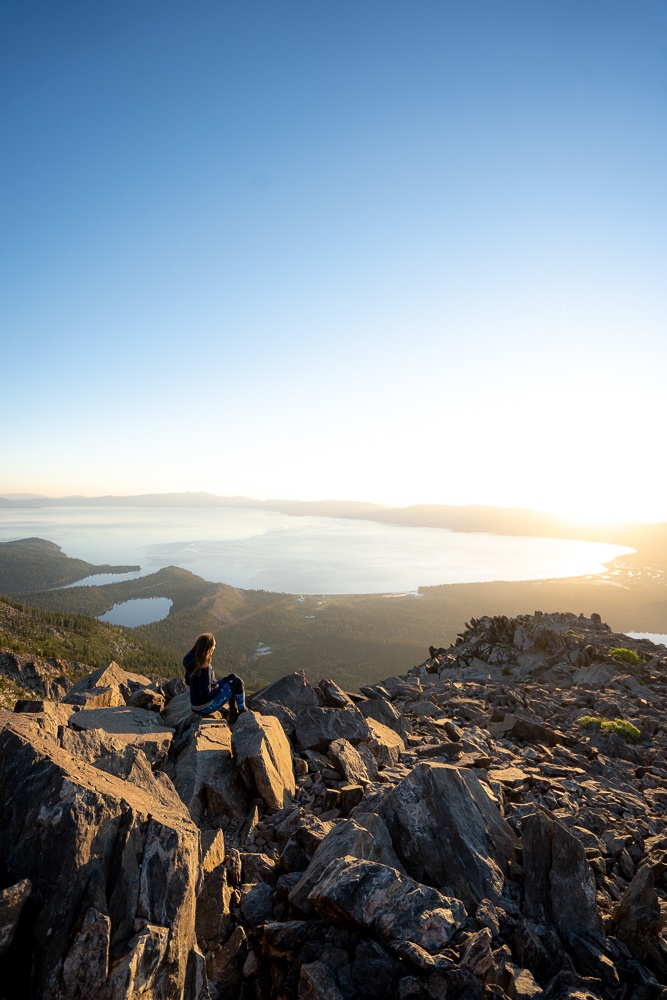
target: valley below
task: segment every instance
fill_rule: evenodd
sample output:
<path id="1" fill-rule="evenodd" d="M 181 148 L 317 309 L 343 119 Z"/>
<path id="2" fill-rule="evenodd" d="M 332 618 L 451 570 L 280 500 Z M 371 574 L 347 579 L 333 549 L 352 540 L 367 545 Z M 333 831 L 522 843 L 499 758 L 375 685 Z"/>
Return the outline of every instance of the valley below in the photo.
<path id="1" fill-rule="evenodd" d="M 70 557 L 51 542 L 37 539 L 0 543 L 0 589 L 16 602 L 58 615 L 83 615 L 92 620 L 91 628 L 102 627 L 95 619 L 125 602 L 157 598 L 171 602 L 168 615 L 161 620 L 130 628 L 112 625 L 132 643 L 148 645 L 160 672 L 178 674 L 183 654 L 201 631 L 211 631 L 218 637 L 215 665 L 219 674 L 233 670 L 243 674 L 251 691 L 295 668 L 310 674 L 314 666 L 350 689 L 421 660 L 429 646 L 453 643 L 465 620 L 483 614 L 525 615 L 537 608 L 566 608 L 575 612 L 596 610 L 619 632 L 667 633 L 667 538 L 664 525 L 639 525 L 595 538 L 628 548 L 600 573 L 555 579 L 443 584 L 401 593 L 353 594 L 291 594 L 259 589 L 246 589 L 207 580 L 181 567 L 168 566 L 130 580 L 121 576 L 137 566 L 98 566 Z M 463 526 L 513 528 L 507 512 L 491 521 L 487 512 L 483 519 L 464 521 Z M 75 584 L 101 569 L 119 574 L 119 581 L 90 586 Z M 116 655 L 107 640 L 102 640 L 96 666 Z M 528 521 L 526 530 L 546 530 L 547 524 Z"/>

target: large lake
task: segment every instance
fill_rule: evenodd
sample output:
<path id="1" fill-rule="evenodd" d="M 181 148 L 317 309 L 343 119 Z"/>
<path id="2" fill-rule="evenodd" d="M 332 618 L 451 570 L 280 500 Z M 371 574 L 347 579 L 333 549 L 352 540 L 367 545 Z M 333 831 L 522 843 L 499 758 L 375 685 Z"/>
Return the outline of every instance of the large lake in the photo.
<path id="1" fill-rule="evenodd" d="M 0 510 L 0 541 L 38 536 L 57 543 L 67 555 L 98 564 L 140 564 L 143 576 L 169 564 L 182 567 L 208 580 L 245 588 L 308 594 L 411 592 L 422 586 L 451 583 L 542 579 L 602 573 L 604 564 L 631 550 L 614 545 L 555 539 L 500 536 L 432 528 L 401 527 L 366 521 L 290 515 L 247 509 L 205 508 L 152 508 L 57 507 L 41 509 Z"/>

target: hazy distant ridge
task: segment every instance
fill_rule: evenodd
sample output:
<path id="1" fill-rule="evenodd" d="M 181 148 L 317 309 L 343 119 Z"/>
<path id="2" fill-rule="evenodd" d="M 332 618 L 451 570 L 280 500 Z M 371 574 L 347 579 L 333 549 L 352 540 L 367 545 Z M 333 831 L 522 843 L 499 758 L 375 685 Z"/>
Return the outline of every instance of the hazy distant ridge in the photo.
<path id="1" fill-rule="evenodd" d="M 332 500 L 308 501 L 274 499 L 259 500 L 243 496 L 223 497 L 204 492 L 87 497 L 82 496 L 21 498 L 15 497 L 0 497 L 0 509 L 30 508 L 35 509 L 58 506 L 177 507 L 211 507 L 257 509 L 277 512 L 295 516 L 314 516 L 366 520 L 412 527 L 430 527 L 466 532 L 485 532 L 502 535 L 562 538 L 612 543 L 637 548 L 649 548 L 654 558 L 667 558 L 667 524 L 646 524 L 620 523 L 601 526 L 585 525 L 547 513 L 527 509 L 486 506 L 415 505 L 406 507 L 393 507 L 359 501 Z"/>

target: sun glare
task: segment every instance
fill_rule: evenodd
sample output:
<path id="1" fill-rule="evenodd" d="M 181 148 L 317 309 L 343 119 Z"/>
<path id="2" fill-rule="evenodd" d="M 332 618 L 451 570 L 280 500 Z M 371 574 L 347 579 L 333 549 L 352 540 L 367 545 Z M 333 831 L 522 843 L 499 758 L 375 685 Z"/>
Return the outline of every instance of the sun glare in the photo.
<path id="1" fill-rule="evenodd" d="M 544 505 L 543 509 L 566 520 L 582 526 L 601 527 L 623 523 L 657 523 L 664 519 L 656 509 L 652 510 L 650 503 L 639 504 L 631 498 L 623 497 L 593 497 L 583 496 L 564 499 L 557 505 Z"/>

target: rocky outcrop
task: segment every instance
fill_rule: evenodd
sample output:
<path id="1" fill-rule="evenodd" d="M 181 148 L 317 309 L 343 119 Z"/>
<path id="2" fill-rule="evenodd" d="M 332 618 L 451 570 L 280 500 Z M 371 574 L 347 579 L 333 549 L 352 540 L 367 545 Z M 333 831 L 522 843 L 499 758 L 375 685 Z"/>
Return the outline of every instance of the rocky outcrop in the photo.
<path id="1" fill-rule="evenodd" d="M 288 804 L 296 791 L 290 744 L 278 719 L 271 716 L 263 716 L 247 710 L 238 718 L 233 734 L 232 745 L 237 764 L 248 787 L 257 791 L 269 809 L 280 809 Z"/>
<path id="2" fill-rule="evenodd" d="M 162 724 L 160 717 L 150 710 L 125 706 L 115 706 L 107 708 L 84 709 L 70 717 L 69 724 L 74 731 L 87 730 L 100 730 L 119 744 L 139 746 L 154 761 L 166 756 L 173 737 L 173 731 Z"/>
<path id="3" fill-rule="evenodd" d="M 72 664 L 56 658 L 45 659 L 39 656 L 16 653 L 3 648 L 0 652 L 0 673 L 26 692 L 31 692 L 35 696 L 50 699 L 59 699 L 65 695 L 71 682 L 71 677 L 75 670 Z"/>
<path id="4" fill-rule="evenodd" d="M 202 825 L 234 822 L 238 825 L 242 824 L 248 813 L 247 793 L 239 771 L 232 757 L 231 731 L 225 722 L 214 720 L 198 719 L 190 734 L 189 738 L 177 758 L 173 770 L 173 778 L 176 789 L 195 822 Z"/>
<path id="5" fill-rule="evenodd" d="M 300 712 L 296 724 L 296 742 L 300 750 L 311 749 L 325 751 L 333 740 L 343 738 L 355 745 L 370 737 L 370 729 L 365 719 L 356 707 L 350 706 L 342 710 L 328 707 L 309 708 Z"/>
<path id="6" fill-rule="evenodd" d="M 420 882 L 436 886 L 449 895 L 462 899 L 473 912 L 485 898 L 500 899 L 507 869 L 519 845 L 516 835 L 502 816 L 497 802 L 472 770 L 439 763 L 420 763 L 384 797 L 378 811 L 385 821 L 394 846 L 408 873 Z"/>
<path id="7" fill-rule="evenodd" d="M 148 997 L 182 996 L 194 942 L 195 903 L 199 861 L 198 832 L 183 806 L 172 801 L 169 809 L 131 783 L 97 769 L 44 740 L 39 747 L 8 725 L 0 735 L 0 795 L 3 806 L 0 843 L 2 869 L 13 883 L 29 879 L 33 889 L 14 938 L 14 962 L 20 961 L 26 996 L 60 998 L 88 995 L 111 998 L 138 995 L 140 986 Z"/>
<path id="8" fill-rule="evenodd" d="M 451 899 L 434 890 L 416 882 L 388 866 L 351 857 L 343 857 L 331 862 L 308 897 L 318 915 L 371 932 L 394 947 L 400 955 L 405 944 L 413 944 L 430 953 L 438 953 L 444 948 L 465 919 L 465 907 L 459 899 Z"/>
<path id="9" fill-rule="evenodd" d="M 94 671 L 73 684 L 69 689 L 66 696 L 62 699 L 64 703 L 81 706 L 87 708 L 93 708 L 125 705 L 130 699 L 132 695 L 125 672 L 113 661 L 106 666 Z"/>
<path id="10" fill-rule="evenodd" d="M 432 647 L 428 659 L 405 673 L 348 693 L 329 679 L 311 685 L 303 674 L 291 674 L 249 699 L 251 709 L 230 726 L 223 713 L 206 719 L 191 714 L 187 692 L 110 666 L 72 687 L 67 704 L 36 698 L 0 715 L 0 770 L 3 807 L 0 843 L 0 993 L 8 999 L 100 997 L 104 1000 L 367 1000 L 518 1000 L 580 997 L 601 1000 L 653 1000 L 667 988 L 667 953 L 663 913 L 667 899 L 667 730 L 663 717 L 667 683 L 667 649 L 612 633 L 596 616 L 536 615 L 473 619 L 450 649 Z"/>

